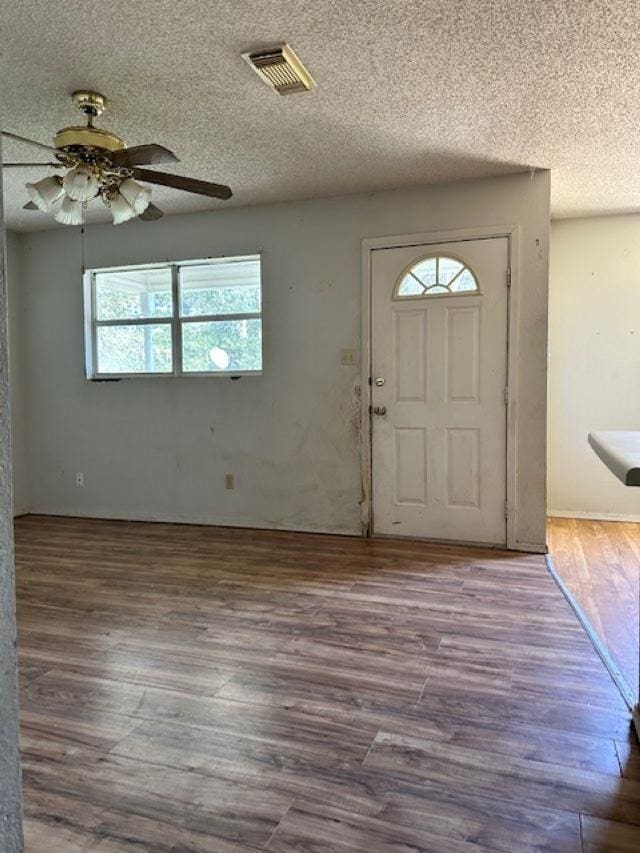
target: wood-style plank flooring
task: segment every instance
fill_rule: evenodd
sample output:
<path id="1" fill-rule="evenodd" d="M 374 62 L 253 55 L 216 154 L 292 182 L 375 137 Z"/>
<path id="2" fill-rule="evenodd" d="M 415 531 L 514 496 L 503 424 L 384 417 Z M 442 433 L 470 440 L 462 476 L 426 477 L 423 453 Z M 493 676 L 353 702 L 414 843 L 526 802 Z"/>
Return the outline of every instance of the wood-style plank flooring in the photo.
<path id="1" fill-rule="evenodd" d="M 549 548 L 556 570 L 588 618 L 599 637 L 625 679 L 633 696 L 639 697 L 640 645 L 639 629 L 640 625 L 640 523 L 601 521 L 584 519 L 550 518 L 548 524 Z"/>
<path id="2" fill-rule="evenodd" d="M 19 644 L 22 685 L 22 739 L 27 853 L 239 851 L 335 851 L 461 853 L 465 851 L 640 851 L 640 753 L 632 738 L 629 717 L 619 694 L 539 556 L 396 541 L 136 523 L 26 517 L 16 523 Z"/>

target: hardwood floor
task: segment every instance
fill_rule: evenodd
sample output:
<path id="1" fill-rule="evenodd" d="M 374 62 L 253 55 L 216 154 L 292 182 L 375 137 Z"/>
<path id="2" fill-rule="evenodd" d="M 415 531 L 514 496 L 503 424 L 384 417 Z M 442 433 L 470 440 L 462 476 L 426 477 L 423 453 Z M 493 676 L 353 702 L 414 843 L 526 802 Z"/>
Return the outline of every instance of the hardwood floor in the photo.
<path id="1" fill-rule="evenodd" d="M 640 849 L 640 752 L 632 739 L 629 716 L 619 694 L 539 556 L 395 541 L 136 523 L 25 517 L 16 524 L 19 645 L 22 685 L 22 739 L 27 853 L 166 851 L 337 851 L 457 853 L 461 851 L 636 851 Z"/>
<path id="2" fill-rule="evenodd" d="M 640 645 L 640 523 L 602 521 L 582 519 L 550 518 L 548 524 L 549 548 L 556 570 L 589 619 L 593 627 L 619 669 L 634 696 L 639 697 Z"/>

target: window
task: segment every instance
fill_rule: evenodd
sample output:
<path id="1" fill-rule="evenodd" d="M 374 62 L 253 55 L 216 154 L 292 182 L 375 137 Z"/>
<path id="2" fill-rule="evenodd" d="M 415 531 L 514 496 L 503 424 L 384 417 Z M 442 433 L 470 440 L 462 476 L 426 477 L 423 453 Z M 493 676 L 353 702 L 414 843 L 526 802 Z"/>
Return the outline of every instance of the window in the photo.
<path id="1" fill-rule="evenodd" d="M 479 293 L 476 277 L 463 261 L 449 256 L 439 255 L 434 255 L 425 258 L 414 264 L 400 276 L 394 294 L 394 298 L 411 298 L 440 295 L 459 295 Z"/>
<path id="2" fill-rule="evenodd" d="M 90 270 L 85 277 L 86 353 L 88 378 L 112 378 L 126 376 L 242 375 L 260 373 L 262 368 L 261 267 L 260 256 L 254 255 L 120 268 Z"/>

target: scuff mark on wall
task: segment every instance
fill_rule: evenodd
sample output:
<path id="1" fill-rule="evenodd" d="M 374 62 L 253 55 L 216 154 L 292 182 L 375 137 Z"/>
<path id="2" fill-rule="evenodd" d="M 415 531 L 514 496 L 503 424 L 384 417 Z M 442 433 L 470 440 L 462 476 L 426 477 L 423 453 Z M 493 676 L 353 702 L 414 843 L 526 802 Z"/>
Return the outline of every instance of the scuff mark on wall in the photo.
<path id="1" fill-rule="evenodd" d="M 359 444 L 361 432 L 362 408 L 361 377 L 357 376 L 354 381 L 352 391 L 352 396 L 350 402 L 350 414 L 349 419 L 352 433 L 356 442 Z"/>

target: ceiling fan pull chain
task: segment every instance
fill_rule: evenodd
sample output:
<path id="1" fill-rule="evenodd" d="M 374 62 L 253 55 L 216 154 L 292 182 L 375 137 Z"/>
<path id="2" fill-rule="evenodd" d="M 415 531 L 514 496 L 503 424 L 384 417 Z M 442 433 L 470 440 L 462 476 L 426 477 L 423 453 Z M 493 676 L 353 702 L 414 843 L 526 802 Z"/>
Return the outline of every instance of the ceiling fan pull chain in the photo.
<path id="1" fill-rule="evenodd" d="M 80 227 L 81 245 L 81 262 L 82 276 L 84 277 L 86 271 L 85 248 L 85 225 L 84 216 Z"/>

